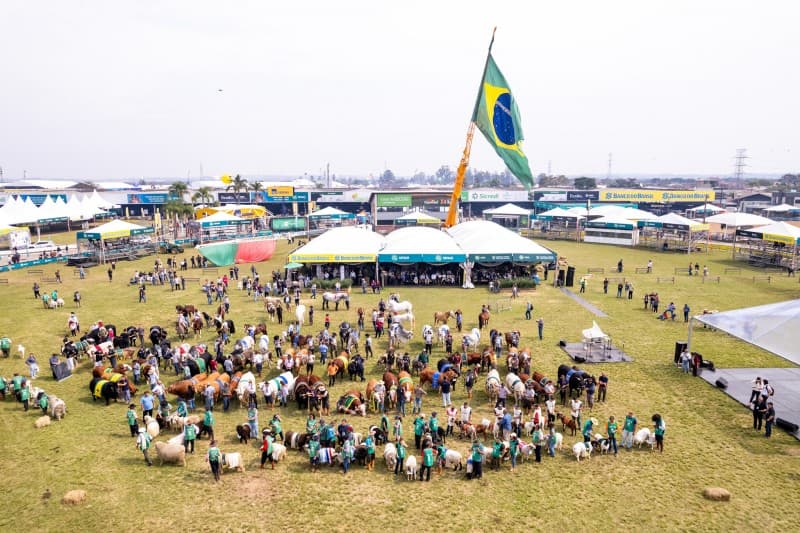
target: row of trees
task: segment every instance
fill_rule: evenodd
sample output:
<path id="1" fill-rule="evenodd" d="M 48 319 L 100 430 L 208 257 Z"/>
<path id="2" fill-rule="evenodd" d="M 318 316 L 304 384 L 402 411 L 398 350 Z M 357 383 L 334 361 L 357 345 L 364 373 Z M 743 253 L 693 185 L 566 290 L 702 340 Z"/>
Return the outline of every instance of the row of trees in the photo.
<path id="1" fill-rule="evenodd" d="M 211 187 L 200 187 L 191 197 L 191 203 L 186 203 L 185 198 L 189 191 L 189 187 L 187 183 L 180 181 L 176 181 L 169 186 L 168 191 L 169 198 L 164 207 L 167 214 L 177 214 L 178 216 L 191 215 L 194 213 L 193 203 L 212 204 L 215 202 Z M 258 192 L 264 190 L 262 183 L 258 180 L 251 183 L 237 174 L 226 188 L 226 191 L 233 191 L 237 193 L 249 191 Z"/>

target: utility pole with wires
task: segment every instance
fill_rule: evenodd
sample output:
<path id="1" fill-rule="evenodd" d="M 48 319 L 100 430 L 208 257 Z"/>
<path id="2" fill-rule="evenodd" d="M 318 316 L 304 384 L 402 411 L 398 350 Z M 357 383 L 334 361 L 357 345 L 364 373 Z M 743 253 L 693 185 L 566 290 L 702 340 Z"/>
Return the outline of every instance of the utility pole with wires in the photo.
<path id="1" fill-rule="evenodd" d="M 607 180 L 611 180 L 612 170 L 613 154 L 609 152 L 608 157 L 608 158 Z"/>
<path id="2" fill-rule="evenodd" d="M 744 175 L 744 168 L 747 166 L 746 161 L 748 158 L 747 153 L 747 149 L 741 148 L 736 150 L 735 162 L 734 171 L 734 177 L 738 183 L 740 182 Z M 724 205 L 725 196 L 724 191 L 724 187 L 722 184 L 720 190 L 721 196 L 721 200 Z"/>

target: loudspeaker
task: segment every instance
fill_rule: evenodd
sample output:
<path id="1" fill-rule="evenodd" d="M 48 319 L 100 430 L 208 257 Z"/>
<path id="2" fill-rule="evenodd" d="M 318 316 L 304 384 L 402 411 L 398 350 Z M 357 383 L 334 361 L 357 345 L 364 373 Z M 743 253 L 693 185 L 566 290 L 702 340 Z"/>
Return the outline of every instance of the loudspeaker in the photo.
<path id="1" fill-rule="evenodd" d="M 565 282 L 565 276 L 566 274 L 564 270 L 559 269 L 557 273 L 557 282 L 558 286 L 564 286 Z"/>
<path id="2" fill-rule="evenodd" d="M 775 423 L 776 426 L 790 433 L 796 433 L 799 429 L 797 424 L 794 423 L 781 418 L 776 418 Z"/>
<path id="3" fill-rule="evenodd" d="M 584 363 L 586 362 L 586 358 L 582 356 L 577 356 L 577 354 L 574 358 L 574 361 L 578 363 Z"/>
<path id="4" fill-rule="evenodd" d="M 701 368 L 705 368 L 711 370 L 712 372 L 715 371 L 715 367 L 713 361 L 709 360 L 702 360 L 701 364 Z"/>
<path id="5" fill-rule="evenodd" d="M 568 266 L 566 274 L 566 281 L 565 283 L 567 287 L 571 287 L 574 285 L 575 267 L 573 266 Z"/>
<path id="6" fill-rule="evenodd" d="M 674 362 L 676 364 L 678 364 L 680 360 L 680 356 L 683 351 L 688 347 L 688 343 L 683 341 L 678 341 L 675 343 Z"/>
<path id="7" fill-rule="evenodd" d="M 559 346 L 563 348 L 566 347 L 567 344 L 565 340 L 561 339 L 559 342 Z"/>
<path id="8" fill-rule="evenodd" d="M 723 389 L 727 389 L 728 384 L 727 380 L 725 378 L 719 377 L 715 382 L 716 387 Z"/>

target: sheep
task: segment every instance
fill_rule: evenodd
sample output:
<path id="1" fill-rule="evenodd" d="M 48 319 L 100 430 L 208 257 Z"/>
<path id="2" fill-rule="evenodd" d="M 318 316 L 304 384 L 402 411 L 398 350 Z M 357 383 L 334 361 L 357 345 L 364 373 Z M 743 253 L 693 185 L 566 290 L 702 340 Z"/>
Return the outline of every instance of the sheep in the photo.
<path id="1" fill-rule="evenodd" d="M 147 433 L 149 434 L 152 439 L 158 436 L 160 432 L 160 427 L 158 421 L 147 414 L 144 418 L 144 421 Z"/>
<path id="2" fill-rule="evenodd" d="M 34 427 L 37 429 L 43 428 L 50 425 L 51 421 L 51 419 L 47 414 L 36 419 L 34 423 Z"/>
<path id="3" fill-rule="evenodd" d="M 716 501 L 729 501 L 731 496 L 730 492 L 724 488 L 718 487 L 706 487 L 703 492 L 703 497 L 709 500 Z"/>
<path id="4" fill-rule="evenodd" d="M 462 462 L 463 458 L 461 453 L 455 450 L 449 449 L 445 453 L 445 468 L 449 468 L 452 467 L 454 471 L 463 469 L 463 464 Z"/>
<path id="5" fill-rule="evenodd" d="M 587 458 L 585 459 L 590 459 L 591 455 L 591 446 L 587 447 L 584 442 L 576 442 L 573 447 L 573 453 L 576 457 L 576 458 L 579 463 L 582 457 Z"/>
<path id="6" fill-rule="evenodd" d="M 611 444 L 609 440 L 603 435 L 598 433 L 594 435 L 594 440 L 593 438 L 592 445 L 602 454 L 606 454 L 610 449 Z"/>
<path id="7" fill-rule="evenodd" d="M 61 420 L 66 415 L 67 409 L 66 403 L 61 399 L 55 396 L 49 396 L 49 400 L 51 411 L 51 417 L 56 420 Z"/>
<path id="8" fill-rule="evenodd" d="M 79 504 L 83 502 L 87 499 L 87 493 L 83 490 L 70 490 L 63 496 L 61 500 L 62 504 L 69 504 L 74 505 Z"/>
<path id="9" fill-rule="evenodd" d="M 188 415 L 185 419 L 185 424 L 191 424 L 199 426 L 203 422 L 203 418 L 198 415 Z M 181 428 L 184 426 L 180 426 Z"/>
<path id="10" fill-rule="evenodd" d="M 644 444 L 649 444 L 652 450 L 655 444 L 655 439 L 651 432 L 649 428 L 640 428 L 636 433 L 634 437 L 634 443 L 639 449 Z"/>
<path id="11" fill-rule="evenodd" d="M 385 459 L 388 471 L 394 470 L 397 460 L 397 451 L 396 446 L 390 442 L 385 445 L 383 454 Z"/>
<path id="12" fill-rule="evenodd" d="M 186 417 L 181 417 L 176 413 L 172 413 L 167 417 L 166 422 L 167 427 L 171 428 L 177 431 L 181 431 L 186 421 Z"/>
<path id="13" fill-rule="evenodd" d="M 242 460 L 242 456 L 240 452 L 231 453 L 223 454 L 223 466 L 231 470 L 235 469 L 240 472 L 244 472 L 245 470 L 244 464 Z"/>
<path id="14" fill-rule="evenodd" d="M 407 480 L 414 481 L 416 477 L 417 471 L 417 461 L 415 455 L 411 455 L 406 459 L 405 466 Z"/>
<path id="15" fill-rule="evenodd" d="M 164 462 L 172 462 L 180 464 L 185 467 L 186 465 L 186 457 L 185 448 L 181 445 L 164 442 L 156 442 L 155 445 L 156 452 L 160 461 L 160 466 L 163 466 Z"/>
<path id="16" fill-rule="evenodd" d="M 26 348 L 21 344 L 18 344 L 17 350 L 19 354 L 20 358 L 25 359 Z"/>
<path id="17" fill-rule="evenodd" d="M 272 457 L 275 462 L 279 462 L 285 460 L 286 456 L 286 448 L 283 444 L 273 443 L 273 450 Z"/>
<path id="18" fill-rule="evenodd" d="M 60 307 L 58 308 L 64 307 L 65 303 L 65 301 L 61 298 L 60 297 L 55 300 L 56 304 L 56 307 Z"/>

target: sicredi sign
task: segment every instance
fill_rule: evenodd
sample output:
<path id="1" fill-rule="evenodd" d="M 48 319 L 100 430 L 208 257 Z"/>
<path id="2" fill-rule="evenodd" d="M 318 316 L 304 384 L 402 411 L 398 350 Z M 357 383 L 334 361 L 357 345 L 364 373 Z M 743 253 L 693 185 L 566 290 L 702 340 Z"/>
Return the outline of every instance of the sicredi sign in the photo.
<path id="1" fill-rule="evenodd" d="M 529 201 L 528 191 L 522 190 L 480 190 L 475 189 L 462 191 L 461 198 L 461 202 L 510 202 Z"/>

